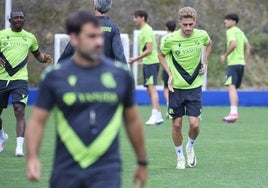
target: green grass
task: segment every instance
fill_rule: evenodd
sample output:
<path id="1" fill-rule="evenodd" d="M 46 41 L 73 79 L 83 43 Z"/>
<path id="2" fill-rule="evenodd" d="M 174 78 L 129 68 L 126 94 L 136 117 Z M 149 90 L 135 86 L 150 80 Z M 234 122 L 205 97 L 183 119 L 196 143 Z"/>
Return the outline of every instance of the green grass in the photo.
<path id="1" fill-rule="evenodd" d="M 166 120 L 163 126 L 151 126 L 145 127 L 146 144 L 148 156 L 150 163 L 147 187 L 150 188 L 205 187 L 203 188 L 212 187 L 268 187 L 268 164 L 267 160 L 268 156 L 267 137 L 268 130 L 267 121 L 268 108 L 261 108 L 257 107 L 247 108 L 240 108 L 240 119 L 234 124 L 226 124 L 220 121 L 221 117 L 229 112 L 227 107 L 204 107 L 203 112 L 203 119 L 201 123 L 201 131 L 195 146 L 195 151 L 197 155 L 197 166 L 194 168 L 187 168 L 184 170 L 175 170 L 176 158 L 170 134 L 171 130 L 171 120 Z M 53 157 L 55 135 L 54 130 L 54 121 L 52 116 L 47 123 L 45 137 L 43 141 L 40 155 L 43 169 L 42 172 L 42 180 L 38 183 L 31 183 L 26 179 L 25 170 L 25 158 L 14 158 L 15 144 L 15 120 L 13 116 L 13 110 L 11 106 L 3 112 L 3 119 L 5 130 L 9 135 L 9 140 L 6 145 L 4 152 L 0 153 L 0 187 L 7 188 L 21 188 L 48 187 L 48 183 Z M 127 188 L 131 187 L 133 172 L 135 165 L 135 157 L 124 132 L 122 129 L 121 140 L 121 150 L 123 161 L 123 188 Z M 143 106 L 139 108 L 143 122 L 150 115 L 150 107 Z M 188 122 L 185 117 L 183 126 L 184 144 L 187 140 Z M 29 117 L 31 107 L 27 107 L 27 117 Z M 164 113 L 164 106 L 162 110 Z"/>

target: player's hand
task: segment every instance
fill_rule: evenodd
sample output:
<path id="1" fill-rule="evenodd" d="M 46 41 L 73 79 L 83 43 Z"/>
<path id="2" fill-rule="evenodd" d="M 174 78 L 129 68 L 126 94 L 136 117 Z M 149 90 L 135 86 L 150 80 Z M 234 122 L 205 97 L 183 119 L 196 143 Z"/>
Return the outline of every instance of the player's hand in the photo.
<path id="1" fill-rule="evenodd" d="M 226 55 L 224 54 L 225 55 L 221 55 L 220 58 L 222 64 L 224 64 L 226 60 Z"/>
<path id="2" fill-rule="evenodd" d="M 169 76 L 168 83 L 168 87 L 169 91 L 174 92 L 174 90 L 172 86 L 172 82 L 173 78 L 172 76 Z"/>
<path id="3" fill-rule="evenodd" d="M 128 59 L 128 63 L 131 64 L 135 62 L 135 58 L 134 57 L 131 57 Z"/>
<path id="4" fill-rule="evenodd" d="M 143 65 L 142 59 L 138 59 L 137 62 L 138 65 L 141 66 Z"/>
<path id="5" fill-rule="evenodd" d="M 41 166 L 40 161 L 36 158 L 34 159 L 27 159 L 27 164 L 26 168 L 27 174 L 28 179 L 32 181 L 39 181 L 41 173 Z"/>
<path id="6" fill-rule="evenodd" d="M 199 70 L 199 74 L 202 75 L 206 72 L 207 66 L 207 64 L 206 63 L 202 63 L 201 65 L 201 69 Z"/>
<path id="7" fill-rule="evenodd" d="M 53 58 L 49 55 L 45 53 L 43 53 L 44 58 L 44 62 L 47 63 L 53 63 Z"/>
<path id="8" fill-rule="evenodd" d="M 138 166 L 135 171 L 134 175 L 133 182 L 135 188 L 143 188 L 145 185 L 147 178 L 147 168 L 144 166 Z"/>
<path id="9" fill-rule="evenodd" d="M 0 67 L 5 67 L 5 63 L 6 64 L 4 60 L 1 58 L 0 59 Z"/>

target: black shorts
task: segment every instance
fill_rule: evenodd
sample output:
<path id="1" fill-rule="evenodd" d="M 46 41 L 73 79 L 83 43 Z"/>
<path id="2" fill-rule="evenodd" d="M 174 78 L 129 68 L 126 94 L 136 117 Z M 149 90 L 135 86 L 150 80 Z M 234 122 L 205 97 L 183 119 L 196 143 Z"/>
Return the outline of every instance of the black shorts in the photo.
<path id="1" fill-rule="evenodd" d="M 28 96 L 28 85 L 26 80 L 13 80 L 9 81 L 5 80 L 0 80 L 0 107 L 2 108 L 6 108 L 8 104 L 8 101 L 10 94 L 12 98 L 12 103 L 22 103 L 26 105 L 27 104 Z"/>
<path id="2" fill-rule="evenodd" d="M 159 70 L 159 63 L 154 63 L 156 64 L 145 65 L 144 63 L 143 68 L 144 84 L 145 88 L 146 87 L 149 85 L 157 85 L 157 78 Z"/>
<path id="3" fill-rule="evenodd" d="M 203 88 L 199 87 L 197 88 L 185 90 L 179 89 L 174 89 L 174 93 L 169 91 L 169 101 L 168 112 L 172 119 L 178 118 L 184 116 L 184 115 L 196 117 L 200 117 L 201 113 L 202 105 L 201 97 L 202 91 L 202 89 Z"/>
<path id="4" fill-rule="evenodd" d="M 168 81 L 169 77 L 166 71 L 164 70 L 163 69 L 162 76 L 162 77 L 164 88 L 168 88 Z"/>
<path id="5" fill-rule="evenodd" d="M 50 188 L 107 188 L 120 188 L 121 186 L 121 180 L 120 173 L 116 172 L 112 172 L 108 171 L 110 175 L 108 176 L 101 174 L 96 173 L 95 178 L 94 175 L 91 177 L 87 177 L 85 173 L 81 170 L 81 172 L 74 174 L 69 174 L 65 172 L 63 172 L 57 175 L 53 174 L 53 175 L 50 180 Z"/>
<path id="6" fill-rule="evenodd" d="M 244 65 L 232 65 L 227 67 L 226 77 L 225 86 L 234 85 L 235 85 L 236 88 L 239 88 L 241 85 L 242 80 L 244 72 Z"/>

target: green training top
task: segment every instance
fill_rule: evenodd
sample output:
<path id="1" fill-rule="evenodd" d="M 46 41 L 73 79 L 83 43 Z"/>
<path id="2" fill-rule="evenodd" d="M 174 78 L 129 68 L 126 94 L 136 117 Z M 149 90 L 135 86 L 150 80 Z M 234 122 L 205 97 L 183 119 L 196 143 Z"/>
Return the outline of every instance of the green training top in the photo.
<path id="1" fill-rule="evenodd" d="M 149 55 L 148 55 L 142 59 L 143 63 L 147 65 L 150 64 L 152 64 L 159 63 L 158 56 L 156 41 L 154 33 L 152 27 L 147 24 L 146 24 L 140 29 L 139 38 L 139 47 L 140 53 L 141 53 L 146 50 L 146 43 L 152 43 L 152 53 Z"/>
<path id="2" fill-rule="evenodd" d="M 27 61 L 29 49 L 32 53 L 33 52 L 38 50 L 38 44 L 36 39 L 34 35 L 24 30 L 20 32 L 14 32 L 10 29 L 11 28 L 0 31 L 0 58 L 2 58 L 6 63 L 4 68 L 0 66 L 0 80 L 28 80 Z"/>
<path id="3" fill-rule="evenodd" d="M 176 31 L 168 35 L 167 36 L 161 47 L 161 51 L 165 56 L 170 55 L 171 57 L 171 61 L 168 61 L 169 67 L 171 72 L 173 76 L 173 80 L 172 82 L 173 88 L 180 89 L 191 89 L 196 88 L 202 85 L 203 81 L 202 79 L 202 75 L 199 75 L 199 71 L 201 67 L 202 47 L 207 46 L 210 42 L 210 38 L 205 30 L 194 29 L 192 37 L 186 38 L 181 35 L 181 30 Z"/>
<path id="4" fill-rule="evenodd" d="M 161 38 L 160 45 L 160 49 L 161 49 L 165 41 L 170 34 L 173 34 L 171 33 L 170 33 L 162 37 Z M 165 55 L 166 62 L 169 64 L 172 63 L 172 58 L 171 54 L 166 54 L 168 55 Z"/>
<path id="5" fill-rule="evenodd" d="M 249 42 L 248 41 L 243 31 L 237 27 L 236 26 L 231 28 L 226 31 L 226 36 L 227 48 L 229 48 L 229 45 L 231 41 L 236 41 L 236 46 L 234 50 L 228 55 L 227 60 L 228 66 L 233 65 L 244 65 L 245 63 L 245 56 L 244 51 L 245 43 Z"/>

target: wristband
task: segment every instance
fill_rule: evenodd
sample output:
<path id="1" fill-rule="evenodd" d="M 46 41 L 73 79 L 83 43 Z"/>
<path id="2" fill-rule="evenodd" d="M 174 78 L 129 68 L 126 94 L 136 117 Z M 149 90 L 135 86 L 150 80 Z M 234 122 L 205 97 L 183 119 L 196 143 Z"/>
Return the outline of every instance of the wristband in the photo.
<path id="1" fill-rule="evenodd" d="M 148 165 L 148 161 L 144 160 L 146 161 L 137 161 L 137 164 L 140 166 L 147 166 Z"/>

